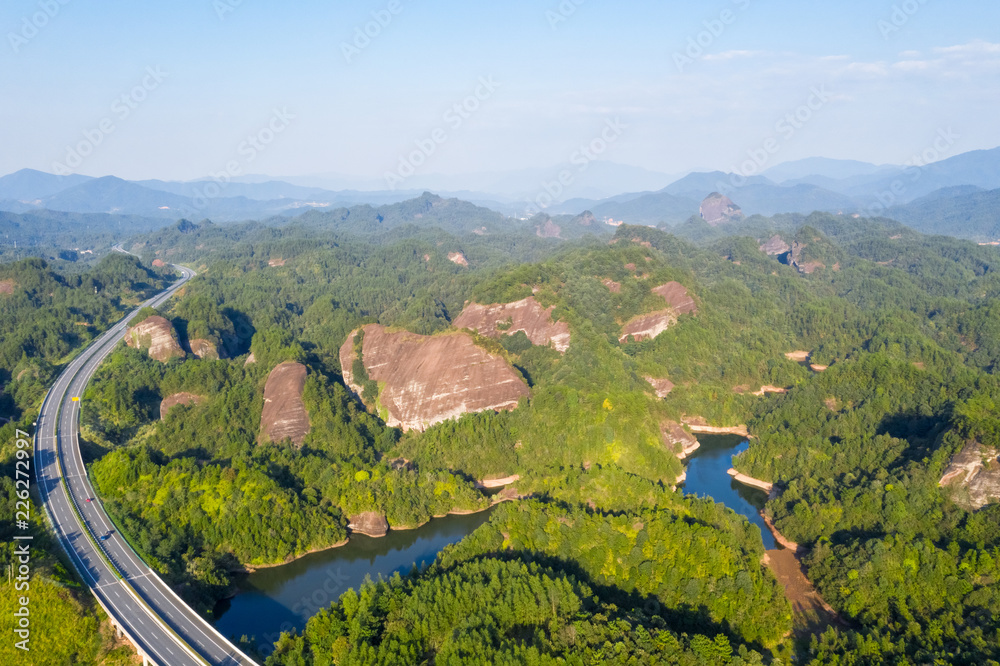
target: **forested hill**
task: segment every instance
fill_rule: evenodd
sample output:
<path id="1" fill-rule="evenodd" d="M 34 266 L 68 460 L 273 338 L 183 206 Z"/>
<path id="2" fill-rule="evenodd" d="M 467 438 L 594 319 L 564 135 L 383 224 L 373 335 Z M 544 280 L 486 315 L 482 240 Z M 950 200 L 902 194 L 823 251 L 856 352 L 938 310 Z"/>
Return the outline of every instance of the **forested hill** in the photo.
<path id="1" fill-rule="evenodd" d="M 11 417 L 34 405 L 54 377 L 55 368 L 70 352 L 79 349 L 123 315 L 126 310 L 164 288 L 169 281 L 172 268 L 160 271 L 142 264 L 137 258 L 113 253 L 85 273 L 66 275 L 57 272 L 43 259 L 29 259 L 0 265 L 0 383 L 3 387 L 0 397 L 0 416 Z"/>
<path id="2" fill-rule="evenodd" d="M 996 509 L 970 514 L 936 486 L 940 471 L 965 437 L 989 430 L 981 416 L 1000 357 L 998 254 L 995 248 L 919 234 L 890 221 L 821 215 L 748 219 L 720 232 L 691 223 L 677 231 L 696 241 L 644 227 L 621 227 L 611 240 L 558 241 L 533 233 L 454 236 L 438 229 L 359 235 L 294 227 L 182 225 L 138 241 L 148 256 L 196 261 L 204 270 L 161 314 L 178 334 L 216 340 L 231 361 L 181 357 L 161 363 L 140 350 L 123 348 L 111 356 L 84 399 L 84 432 L 100 492 L 136 547 L 194 602 L 207 605 L 227 592 L 229 570 L 242 564 L 276 562 L 343 539 L 351 515 L 378 513 L 393 527 L 409 527 L 450 510 L 473 510 L 486 504 L 473 481 L 519 474 L 517 490 L 535 499 L 497 511 L 486 525 L 425 574 L 358 591 L 282 644 L 274 663 L 321 663 L 335 652 L 351 663 L 454 650 L 500 661 L 515 653 L 504 641 L 527 635 L 497 608 L 477 606 L 462 590 L 488 592 L 490 576 L 511 582 L 510 605 L 532 604 L 517 589 L 552 589 L 551 598 L 579 611 L 586 642 L 558 642 L 569 616 L 556 609 L 551 632 L 535 625 L 523 647 L 553 656 L 606 655 L 604 642 L 641 660 L 667 654 L 772 659 L 793 652 L 790 615 L 774 578 L 759 563 L 763 547 L 755 527 L 711 502 L 696 502 L 670 489 L 682 468 L 665 433 L 698 416 L 715 425 L 748 424 L 758 439 L 740 466 L 789 488 L 769 509 L 784 530 L 814 547 L 808 570 L 857 633 L 831 629 L 814 654 L 885 654 L 889 660 L 937 658 L 970 664 L 994 657 L 994 640 L 981 630 L 957 631 L 995 606 L 986 535 L 972 540 Z M 472 301 L 485 308 L 532 301 L 570 336 L 564 351 L 533 341 L 504 314 L 473 341 L 514 369 L 531 393 L 510 411 L 477 413 L 407 433 L 386 426 L 379 400 L 386 388 L 365 377 L 363 367 L 341 368 L 341 350 L 350 333 L 369 323 L 428 337 L 455 335 L 454 322 Z M 931 602 L 946 590 L 897 585 L 910 615 L 849 591 L 854 576 L 881 577 L 896 559 L 869 557 L 872 539 L 921 549 L 955 571 L 977 558 L 946 619 Z M 310 425 L 300 444 L 260 439 L 264 386 L 276 365 L 300 363 L 306 374 L 301 400 Z M 497 632 L 501 643 L 445 641 L 461 617 Z M 451 609 L 443 623 L 402 630 L 399 621 L 429 606 Z M 633 641 L 606 633 L 610 618 L 652 638 Z M 615 615 L 651 600 L 660 608 L 653 616 Z M 888 495 L 902 488 L 921 511 L 909 512 Z M 366 386 L 360 400 L 344 384 L 348 369 Z M 951 585 L 949 575 L 920 577 L 921 585 Z M 807 349 L 817 371 L 786 356 Z M 360 616 L 374 634 L 354 630 Z M 360 643 L 380 635 L 370 654 Z M 919 626 L 927 640 L 907 642 Z M 958 412 L 979 420 L 958 426 Z M 788 392 L 759 396 L 762 386 Z M 169 414 L 158 407 L 172 396 Z"/>
<path id="3" fill-rule="evenodd" d="M 209 261 L 240 257 L 254 251 L 251 246 L 274 254 L 274 242 L 286 240 L 286 244 L 358 240 L 362 238 L 377 245 L 391 245 L 408 238 L 419 238 L 442 247 L 448 245 L 448 251 L 481 256 L 485 262 L 490 256 L 525 261 L 540 259 L 562 242 L 589 238 L 609 238 L 613 229 L 588 215 L 547 217 L 543 215 L 529 220 L 511 218 L 457 199 L 446 199 L 427 193 L 417 199 L 378 207 L 365 205 L 320 212 L 314 209 L 295 218 L 272 218 L 258 222 L 222 225 L 205 220 L 195 223 L 184 219 L 156 233 L 135 236 L 126 242 L 126 248 L 138 254 L 190 261 Z"/>

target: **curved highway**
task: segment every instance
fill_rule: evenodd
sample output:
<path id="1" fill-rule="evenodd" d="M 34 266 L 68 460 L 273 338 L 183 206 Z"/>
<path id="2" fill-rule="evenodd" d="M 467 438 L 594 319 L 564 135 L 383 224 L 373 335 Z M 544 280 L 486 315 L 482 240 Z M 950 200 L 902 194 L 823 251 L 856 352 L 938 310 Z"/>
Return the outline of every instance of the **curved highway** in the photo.
<path id="1" fill-rule="evenodd" d="M 119 534 L 97 498 L 86 472 L 79 448 L 79 400 L 95 371 L 123 337 L 129 320 L 137 314 L 138 308 L 99 337 L 62 372 L 45 399 L 37 422 L 35 436 L 35 470 L 41 501 L 60 541 L 83 579 L 114 621 L 150 662 L 164 666 L 242 665 L 251 666 L 256 663 L 236 648 L 187 605 L 144 563 Z M 141 306 L 159 307 L 195 274 L 188 269 L 176 266 L 183 276 L 171 287 Z"/>

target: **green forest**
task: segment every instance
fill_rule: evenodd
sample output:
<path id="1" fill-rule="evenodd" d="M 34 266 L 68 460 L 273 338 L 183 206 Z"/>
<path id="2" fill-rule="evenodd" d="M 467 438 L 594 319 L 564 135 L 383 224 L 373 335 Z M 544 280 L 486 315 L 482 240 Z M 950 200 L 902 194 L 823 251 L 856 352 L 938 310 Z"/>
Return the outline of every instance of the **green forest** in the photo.
<path id="1" fill-rule="evenodd" d="M 123 344 L 103 363 L 83 398 L 82 433 L 85 460 L 106 507 L 131 545 L 191 603 L 207 613 L 233 590 L 233 574 L 249 567 L 274 564 L 345 542 L 351 516 L 375 511 L 394 529 L 413 528 L 445 513 L 480 511 L 492 505 L 477 480 L 516 475 L 519 500 L 498 505 L 481 528 L 443 552 L 430 568 L 352 589 L 298 632 L 282 636 L 267 664 L 485 663 L 978 664 L 1000 662 L 997 505 L 971 512 L 956 491 L 938 484 L 951 458 L 970 441 L 999 449 L 1000 261 L 995 248 L 919 234 L 888 220 L 859 220 L 833 215 L 754 217 L 721 229 L 693 220 L 672 230 L 622 226 L 612 237 L 558 241 L 447 209 L 438 228 L 417 227 L 355 209 L 307 216 L 283 225 L 183 223 L 128 242 L 143 257 L 110 256 L 86 274 L 62 274 L 38 259 L 0 266 L 0 281 L 17 284 L 0 305 L 46 326 L 7 316 L 0 354 L 6 414 L 26 419 L 65 360 L 142 298 L 166 285 L 166 275 L 146 267 L 158 255 L 196 267 L 200 275 L 155 314 L 170 321 L 182 347 L 197 337 L 224 349 L 223 360 L 176 358 L 164 364 Z M 374 323 L 427 336 L 447 332 L 467 303 L 510 303 L 532 296 L 570 329 L 567 353 L 532 345 L 524 333 L 474 342 L 510 365 L 532 390 L 515 410 L 467 414 L 421 431 L 389 428 L 373 409 L 382 387 L 352 367 L 367 389 L 357 397 L 345 385 L 338 351 L 352 330 Z M 765 552 L 758 528 L 722 505 L 673 489 L 683 468 L 660 426 L 698 417 L 715 426 L 747 425 L 754 440 L 734 466 L 780 488 L 765 510 L 784 536 L 801 544 L 806 573 L 844 623 L 802 633 L 778 580 L 761 562 Z M 303 401 L 311 427 L 302 444 L 260 438 L 264 386 L 273 368 L 288 360 L 307 368 Z M 672 280 L 686 287 L 698 308 L 652 340 L 619 342 L 623 322 L 665 307 L 653 289 Z M 774 234 L 797 248 L 795 262 L 759 249 Z M 645 377 L 669 379 L 675 388 L 660 400 Z M 160 402 L 176 394 L 196 395 L 161 417 Z M 786 394 L 753 395 L 762 385 L 788 389 Z M 809 350 L 808 364 L 786 357 L 793 350 Z M 469 266 L 448 260 L 461 251 Z"/>

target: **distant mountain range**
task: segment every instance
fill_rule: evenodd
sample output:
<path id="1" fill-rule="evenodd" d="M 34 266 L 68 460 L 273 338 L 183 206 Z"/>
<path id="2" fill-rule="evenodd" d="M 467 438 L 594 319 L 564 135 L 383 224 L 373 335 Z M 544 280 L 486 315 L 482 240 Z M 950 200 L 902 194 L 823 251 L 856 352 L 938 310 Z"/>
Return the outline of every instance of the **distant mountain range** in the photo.
<path id="1" fill-rule="evenodd" d="M 811 158 L 777 165 L 756 176 L 741 178 L 720 171 L 691 173 L 680 178 L 608 162 L 593 162 L 583 171 L 574 172 L 572 181 L 543 212 L 553 216 L 592 212 L 597 220 L 671 227 L 698 216 L 700 202 L 715 191 L 727 195 L 749 216 L 818 211 L 869 216 L 893 216 L 913 227 L 983 240 L 996 236 L 991 191 L 1000 189 L 1000 152 L 999 148 L 962 154 L 919 168 L 820 158 Z M 298 216 L 309 210 L 329 211 L 361 205 L 383 206 L 419 198 L 426 189 L 388 190 L 331 190 L 316 185 L 325 177 L 298 178 L 291 182 L 250 175 L 225 184 L 209 180 L 181 182 L 155 180 L 127 181 L 116 177 L 58 176 L 27 169 L 0 178 L 0 212 L 29 213 L 46 210 L 73 213 L 126 215 L 151 219 L 210 219 L 219 222 Z M 526 219 L 537 213 L 539 197 L 558 177 L 558 170 L 533 169 L 513 172 L 481 173 L 458 177 L 413 177 L 407 186 L 429 184 L 432 179 L 465 189 L 432 191 L 443 197 L 460 199 L 507 216 Z M 611 192 L 626 191 L 601 198 L 581 196 L 581 192 Z"/>

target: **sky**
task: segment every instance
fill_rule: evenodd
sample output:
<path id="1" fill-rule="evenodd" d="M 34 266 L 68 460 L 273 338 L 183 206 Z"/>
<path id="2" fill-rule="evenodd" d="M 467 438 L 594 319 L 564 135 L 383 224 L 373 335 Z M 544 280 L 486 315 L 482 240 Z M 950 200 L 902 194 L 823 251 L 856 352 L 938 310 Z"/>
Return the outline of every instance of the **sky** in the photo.
<path id="1" fill-rule="evenodd" d="M 599 2 L 595 0 L 473 2 L 444 0 L 303 0 L 281 3 L 262 0 L 173 0 L 161 3 L 107 0 L 4 0 L 0 11 L 0 175 L 23 168 L 129 178 L 192 179 L 220 174 L 290 176 L 337 173 L 363 179 L 389 179 L 391 174 L 455 174 L 545 168 L 579 159 L 601 159 L 669 174 L 708 169 L 742 172 L 811 156 L 900 164 L 928 149 L 943 130 L 955 138 L 947 153 L 1000 146 L 1000 4 L 992 0 L 752 0 Z"/>

